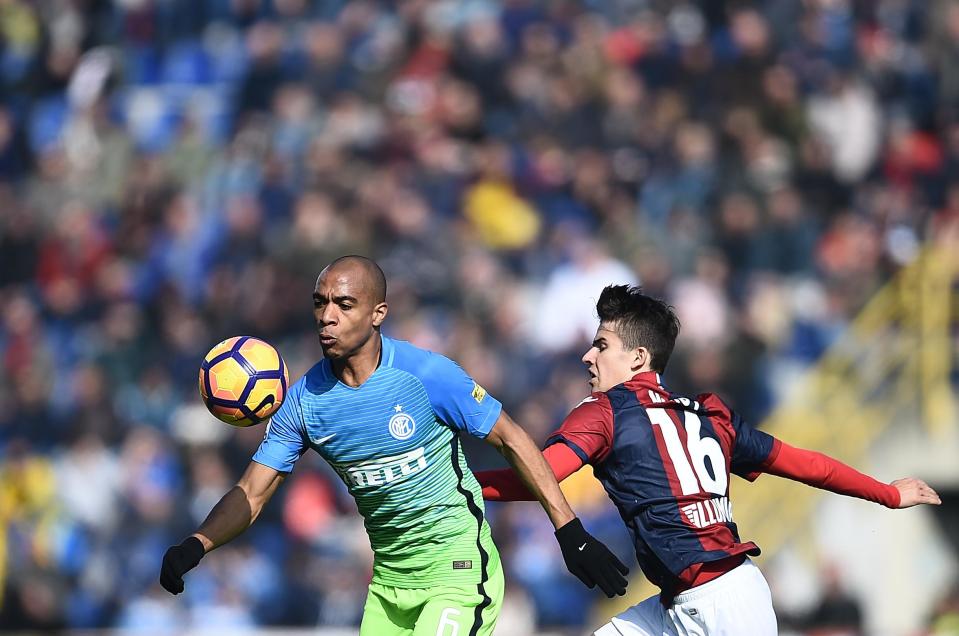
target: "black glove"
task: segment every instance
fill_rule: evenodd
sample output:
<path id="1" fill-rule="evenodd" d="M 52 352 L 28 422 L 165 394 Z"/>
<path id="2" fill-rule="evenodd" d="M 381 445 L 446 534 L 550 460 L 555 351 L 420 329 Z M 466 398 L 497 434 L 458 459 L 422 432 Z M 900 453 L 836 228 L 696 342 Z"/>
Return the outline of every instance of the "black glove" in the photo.
<path id="1" fill-rule="evenodd" d="M 625 594 L 627 583 L 625 576 L 629 570 L 609 549 L 586 531 L 578 517 L 555 531 L 567 568 L 586 585 L 591 589 L 597 584 L 608 597 Z"/>
<path id="2" fill-rule="evenodd" d="M 204 547 L 198 538 L 190 536 L 178 545 L 170 547 L 166 552 L 163 558 L 160 576 L 160 582 L 163 588 L 175 595 L 181 593 L 184 589 L 183 575 L 198 565 L 205 553 Z"/>

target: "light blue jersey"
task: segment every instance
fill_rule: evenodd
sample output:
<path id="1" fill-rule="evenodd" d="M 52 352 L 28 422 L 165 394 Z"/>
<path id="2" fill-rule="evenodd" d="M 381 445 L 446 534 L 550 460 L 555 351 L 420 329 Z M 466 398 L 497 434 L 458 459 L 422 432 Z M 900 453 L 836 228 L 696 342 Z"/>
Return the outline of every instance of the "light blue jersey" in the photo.
<path id="1" fill-rule="evenodd" d="M 418 588 L 455 582 L 480 583 L 499 560 L 485 519 L 481 489 L 466 463 L 457 434 L 462 431 L 484 439 L 501 413 L 501 404 L 470 378 L 458 365 L 445 357 L 383 336 L 381 364 L 365 383 L 354 389 L 334 377 L 328 359 L 318 363 L 290 388 L 289 395 L 270 423 L 253 460 L 282 472 L 291 472 L 294 462 L 310 447 L 330 463 L 346 484 L 364 520 L 375 556 L 373 582 L 397 587 Z"/>

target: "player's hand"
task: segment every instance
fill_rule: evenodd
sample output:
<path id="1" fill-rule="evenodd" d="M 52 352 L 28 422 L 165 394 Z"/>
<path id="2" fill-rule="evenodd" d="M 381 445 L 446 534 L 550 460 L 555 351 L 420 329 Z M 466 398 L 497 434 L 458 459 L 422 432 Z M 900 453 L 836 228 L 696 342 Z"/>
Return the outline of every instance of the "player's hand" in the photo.
<path id="1" fill-rule="evenodd" d="M 900 496 L 900 503 L 898 508 L 906 508 L 921 504 L 928 504 L 941 505 L 941 499 L 934 489 L 920 479 L 916 478 L 905 478 L 891 482 L 891 485 L 898 489 Z"/>
<path id="2" fill-rule="evenodd" d="M 578 517 L 555 531 L 568 570 L 592 590 L 597 584 L 610 599 L 615 595 L 624 595 L 626 590 L 628 569 L 609 549 L 586 531 Z"/>
<path id="3" fill-rule="evenodd" d="M 184 589 L 183 575 L 198 565 L 205 553 L 203 545 L 197 537 L 190 536 L 178 545 L 170 547 L 166 552 L 163 558 L 160 576 L 160 582 L 163 588 L 175 595 L 181 593 Z"/>

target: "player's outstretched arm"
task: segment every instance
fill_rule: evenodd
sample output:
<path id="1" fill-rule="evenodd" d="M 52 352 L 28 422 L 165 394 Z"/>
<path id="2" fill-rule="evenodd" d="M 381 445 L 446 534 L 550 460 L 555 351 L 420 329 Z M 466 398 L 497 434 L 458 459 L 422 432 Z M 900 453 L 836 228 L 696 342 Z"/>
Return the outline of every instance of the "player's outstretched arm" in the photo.
<path id="1" fill-rule="evenodd" d="M 559 486 L 553 471 L 531 438 L 505 412 L 501 413 L 486 439 L 504 455 L 526 487 L 541 503 L 556 528 L 555 533 L 568 569 L 590 588 L 598 585 L 608 597 L 625 594 L 627 567 L 603 545 L 587 532 L 578 518 L 574 515 Z"/>
<path id="2" fill-rule="evenodd" d="M 202 543 L 206 552 L 228 542 L 246 530 L 257 518 L 265 505 L 285 478 L 286 474 L 254 461 L 248 465 L 245 472 L 236 485 L 221 498 L 198 529 L 194 534 Z"/>
<path id="3" fill-rule="evenodd" d="M 941 503 L 937 493 L 923 481 L 915 478 L 902 479 L 888 484 L 880 482 L 825 454 L 794 447 L 776 439 L 775 451 L 762 471 L 798 481 L 839 494 L 856 497 L 875 502 L 890 508 L 903 508 L 925 503 L 932 504 Z"/>
<path id="4" fill-rule="evenodd" d="M 900 497 L 898 508 L 906 508 L 922 504 L 941 505 L 941 500 L 937 492 L 922 480 L 917 478 L 905 478 L 893 481 L 890 485 L 894 487 L 899 491 Z"/>
<path id="5" fill-rule="evenodd" d="M 236 485 L 220 499 L 196 532 L 179 544 L 168 549 L 164 556 L 161 568 L 160 583 L 169 593 L 178 594 L 184 590 L 183 575 L 198 565 L 205 553 L 235 538 L 253 523 L 286 475 L 256 462 L 251 462 L 244 474 Z"/>

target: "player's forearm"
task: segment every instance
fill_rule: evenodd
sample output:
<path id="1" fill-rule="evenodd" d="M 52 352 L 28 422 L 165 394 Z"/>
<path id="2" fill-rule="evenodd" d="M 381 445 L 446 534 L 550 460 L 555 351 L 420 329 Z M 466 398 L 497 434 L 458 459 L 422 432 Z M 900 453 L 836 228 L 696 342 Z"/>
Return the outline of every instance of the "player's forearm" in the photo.
<path id="1" fill-rule="evenodd" d="M 255 521 L 263 506 L 255 500 L 251 500 L 240 485 L 236 485 L 221 498 L 194 534 L 202 543 L 206 552 L 211 550 L 232 540 L 246 530 Z"/>
<path id="2" fill-rule="evenodd" d="M 527 489 L 541 504 L 555 527 L 559 528 L 575 518 L 574 514 L 560 489 L 553 471 L 529 436 L 523 433 L 512 437 L 499 449 Z"/>

